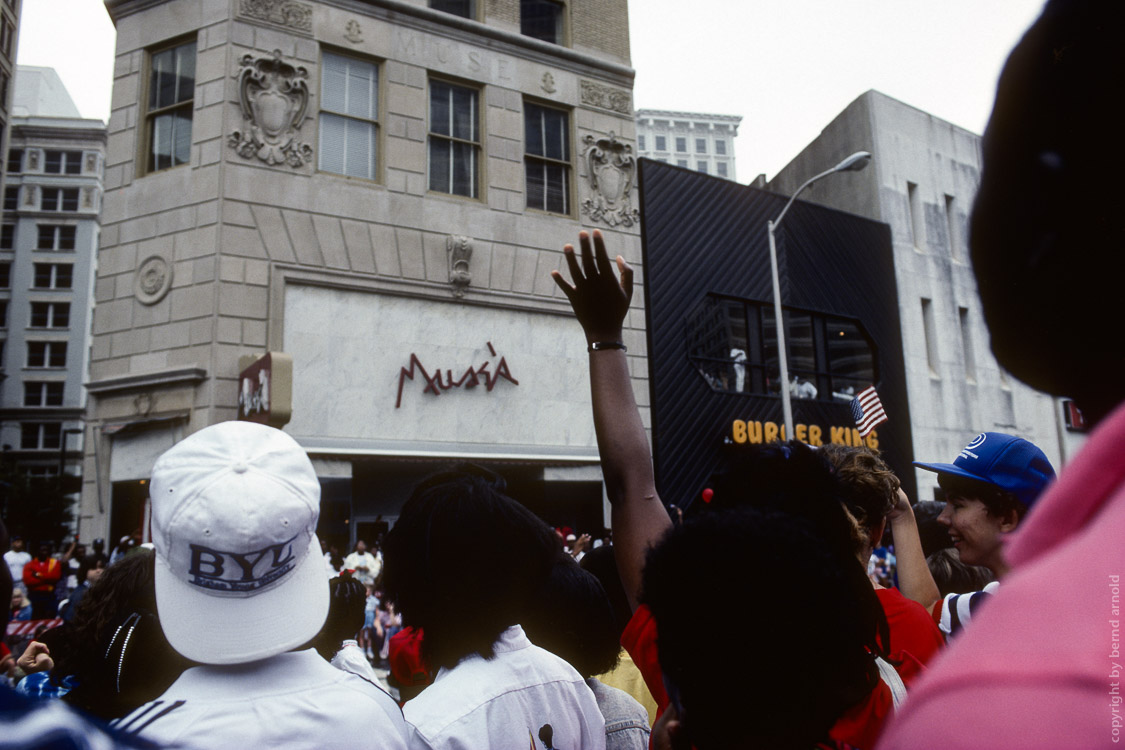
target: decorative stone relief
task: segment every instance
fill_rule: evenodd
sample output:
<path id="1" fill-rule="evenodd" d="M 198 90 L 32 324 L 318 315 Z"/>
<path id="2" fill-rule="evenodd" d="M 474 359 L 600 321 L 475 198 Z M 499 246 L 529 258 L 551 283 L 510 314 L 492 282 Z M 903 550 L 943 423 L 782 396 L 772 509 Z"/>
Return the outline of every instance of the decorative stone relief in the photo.
<path id="1" fill-rule="evenodd" d="M 143 305 L 154 305 L 166 296 L 171 287 L 172 281 L 172 268 L 166 259 L 158 255 L 148 257 L 142 262 L 136 271 L 134 283 L 135 296 Z"/>
<path id="2" fill-rule="evenodd" d="M 355 19 L 349 21 L 346 25 L 344 37 L 350 42 L 357 44 L 363 42 L 362 31 L 360 24 Z"/>
<path id="3" fill-rule="evenodd" d="M 312 6 L 292 0 L 241 0 L 240 7 L 240 12 L 243 16 L 302 31 L 311 32 Z"/>
<path id="4" fill-rule="evenodd" d="M 94 187 L 83 187 L 83 207 L 92 209 L 94 206 Z"/>
<path id="5" fill-rule="evenodd" d="M 628 115 L 632 114 L 630 93 L 625 90 L 617 89 L 587 80 L 580 80 L 580 87 L 581 104 L 593 106 Z"/>
<path id="6" fill-rule="evenodd" d="M 92 152 L 86 154 L 86 164 L 85 171 L 92 173 L 97 171 L 97 154 Z"/>
<path id="7" fill-rule="evenodd" d="M 542 77 L 541 82 L 541 87 L 543 91 L 549 94 L 555 93 L 557 90 L 553 75 L 549 72 L 545 72 Z"/>
<path id="8" fill-rule="evenodd" d="M 465 288 L 471 283 L 470 260 L 473 252 L 471 238 L 463 235 L 450 235 L 447 239 L 447 250 L 450 268 L 449 281 L 453 288 L 454 297 L 460 298 L 464 296 Z"/>
<path id="9" fill-rule="evenodd" d="M 239 84 L 239 100 L 244 120 L 249 123 L 249 129 L 233 131 L 227 143 L 243 158 L 256 158 L 270 165 L 283 163 L 297 169 L 312 159 L 313 149 L 298 139 L 298 131 L 305 117 L 310 97 L 307 81 L 308 71 L 303 67 L 289 65 L 281 60 L 281 50 L 275 50 L 272 58 L 245 55 L 240 59 Z"/>
<path id="10" fill-rule="evenodd" d="M 37 190 L 35 185 L 25 186 L 25 200 L 24 202 L 26 206 L 35 206 L 37 203 Z"/>
<path id="11" fill-rule="evenodd" d="M 615 133 L 611 131 L 608 137 L 595 139 L 594 135 L 587 135 L 582 139 L 585 146 L 583 154 L 587 170 L 587 177 L 592 195 L 581 203 L 582 212 L 595 221 L 602 221 L 611 226 L 631 226 L 639 221 L 639 211 L 632 206 L 631 193 L 636 177 L 637 164 L 630 145 L 617 140 Z"/>
<path id="12" fill-rule="evenodd" d="M 39 157 L 40 151 L 37 149 L 30 149 L 27 154 L 27 167 L 28 171 L 38 171 L 39 167 Z"/>

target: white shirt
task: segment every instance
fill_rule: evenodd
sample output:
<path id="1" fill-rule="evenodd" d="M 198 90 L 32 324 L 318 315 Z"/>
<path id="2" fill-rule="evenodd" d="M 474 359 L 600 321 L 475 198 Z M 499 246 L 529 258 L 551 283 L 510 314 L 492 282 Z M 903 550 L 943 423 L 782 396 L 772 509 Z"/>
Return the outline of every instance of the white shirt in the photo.
<path id="1" fill-rule="evenodd" d="M 187 669 L 160 698 L 142 706 L 111 725 L 127 734 L 135 734 L 159 744 L 188 748 L 227 748 L 245 750 L 252 748 L 338 748 L 348 750 L 365 747 L 405 750 L 407 730 L 399 707 L 391 697 L 375 685 L 352 674 L 334 668 L 312 649 L 286 653 L 248 664 L 221 666 L 208 665 Z"/>
<path id="2" fill-rule="evenodd" d="M 487 660 L 475 655 L 465 658 L 453 669 L 440 669 L 434 682 L 404 706 L 404 714 L 414 733 L 410 745 L 413 750 L 460 750 L 470 748 L 497 750 L 543 750 L 549 746 L 541 738 L 549 725 L 552 747 L 568 750 L 605 750 L 605 724 L 593 693 L 573 667 L 560 658 L 532 644 L 518 625 L 504 631 L 494 646 L 495 658 Z"/>
<path id="3" fill-rule="evenodd" d="M 365 585 L 373 583 L 381 571 L 382 562 L 369 552 L 362 553 L 354 552 L 345 557 L 344 568 L 355 570 L 355 578 Z M 366 568 L 366 570 L 359 570 L 361 566 Z"/>
<path id="4" fill-rule="evenodd" d="M 26 551 L 20 551 L 10 550 L 4 554 L 4 560 L 9 567 L 14 584 L 21 584 L 23 568 L 32 558 L 31 554 Z"/>
<path id="5" fill-rule="evenodd" d="M 375 684 L 379 684 L 379 679 L 372 666 L 355 639 L 343 640 L 340 650 L 333 657 L 330 663 L 333 667 L 360 677 Z"/>

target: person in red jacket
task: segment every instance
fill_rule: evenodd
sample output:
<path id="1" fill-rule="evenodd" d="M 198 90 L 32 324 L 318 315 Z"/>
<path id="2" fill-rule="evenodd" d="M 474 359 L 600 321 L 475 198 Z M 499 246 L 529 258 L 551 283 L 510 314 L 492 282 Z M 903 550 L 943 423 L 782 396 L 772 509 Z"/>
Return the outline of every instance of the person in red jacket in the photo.
<path id="1" fill-rule="evenodd" d="M 38 545 L 36 557 L 24 566 L 23 579 L 28 591 L 28 597 L 32 606 L 31 620 L 55 618 L 57 610 L 55 587 L 62 575 L 62 563 L 50 555 L 50 545 L 44 541 Z"/>

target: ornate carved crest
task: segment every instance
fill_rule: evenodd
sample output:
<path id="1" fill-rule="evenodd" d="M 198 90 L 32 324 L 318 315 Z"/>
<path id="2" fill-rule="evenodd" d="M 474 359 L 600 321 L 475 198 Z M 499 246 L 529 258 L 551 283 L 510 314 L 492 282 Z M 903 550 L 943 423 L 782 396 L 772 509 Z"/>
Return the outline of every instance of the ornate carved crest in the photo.
<path id="1" fill-rule="evenodd" d="M 607 137 L 595 139 L 594 135 L 586 135 L 582 141 L 586 146 L 583 154 L 586 164 L 588 181 L 593 195 L 582 202 L 582 212 L 593 220 L 606 222 L 609 226 L 621 225 L 628 227 L 639 221 L 639 211 L 632 206 L 631 192 L 636 176 L 636 161 L 630 145 L 619 141 L 612 130 Z"/>
<path id="2" fill-rule="evenodd" d="M 242 15 L 259 20 L 302 31 L 311 32 L 312 6 L 292 0 L 241 0 L 240 11 Z"/>
<path id="3" fill-rule="evenodd" d="M 582 104 L 593 106 L 628 115 L 632 114 L 630 93 L 625 90 L 617 89 L 588 80 L 580 80 L 580 94 Z"/>
<path id="4" fill-rule="evenodd" d="M 134 290 L 136 298 L 143 304 L 152 305 L 163 299 L 170 289 L 172 282 L 172 267 L 163 256 L 155 255 L 144 260 L 138 268 L 134 279 Z"/>
<path id="5" fill-rule="evenodd" d="M 541 87 L 544 92 L 549 93 L 555 93 L 557 90 L 553 75 L 549 72 L 545 72 L 541 79 Z"/>
<path id="6" fill-rule="evenodd" d="M 358 44 L 363 41 L 361 25 L 354 19 L 347 22 L 344 36 L 349 42 Z"/>
<path id="7" fill-rule="evenodd" d="M 449 279 L 455 297 L 460 298 L 464 296 L 465 289 L 471 282 L 470 261 L 473 251 L 471 238 L 463 235 L 450 235 L 447 239 L 447 251 L 449 259 L 450 271 Z"/>
<path id="8" fill-rule="evenodd" d="M 305 117 L 310 97 L 307 81 L 308 71 L 303 67 L 295 67 L 282 61 L 280 50 L 275 50 L 272 58 L 245 55 L 240 59 L 239 84 L 239 101 L 244 120 L 250 124 L 247 130 L 233 130 L 228 143 L 244 158 L 257 158 L 271 165 L 284 163 L 296 169 L 311 160 L 313 149 L 298 139 L 298 131 Z"/>

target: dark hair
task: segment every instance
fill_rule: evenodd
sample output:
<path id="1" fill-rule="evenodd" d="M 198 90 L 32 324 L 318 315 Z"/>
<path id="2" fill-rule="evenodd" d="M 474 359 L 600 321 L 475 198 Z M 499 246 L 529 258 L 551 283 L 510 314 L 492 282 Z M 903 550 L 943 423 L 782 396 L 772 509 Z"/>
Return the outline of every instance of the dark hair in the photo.
<path id="1" fill-rule="evenodd" d="M 613 544 L 603 544 L 602 546 L 592 549 L 583 556 L 580 562 L 581 567 L 598 579 L 609 599 L 619 636 L 623 633 L 633 613 L 616 564 Z"/>
<path id="2" fill-rule="evenodd" d="M 959 552 L 955 548 L 949 547 L 937 551 L 926 558 L 927 565 L 942 597 L 951 594 L 959 594 L 979 591 L 996 578 L 988 567 L 966 565 L 960 559 Z"/>
<path id="3" fill-rule="evenodd" d="M 865 447 L 855 447 L 836 444 L 826 444 L 818 451 L 832 466 L 844 489 L 844 500 L 848 509 L 860 524 L 868 530 L 875 530 L 894 507 L 900 483 L 893 471 L 875 452 Z"/>
<path id="4" fill-rule="evenodd" d="M 529 597 L 544 583 L 559 545 L 552 529 L 530 511 L 503 493 L 505 484 L 497 474 L 473 465 L 462 465 L 426 479 L 415 488 L 385 541 L 383 581 L 385 594 L 402 613 L 404 624 L 424 629 L 423 653 L 433 668 L 455 666 L 460 659 L 473 653 L 491 659 L 493 645 L 505 628 L 517 623 Z"/>
<path id="5" fill-rule="evenodd" d="M 730 747 L 808 748 L 827 738 L 831 726 L 849 708 L 865 698 L 880 682 L 873 657 L 877 613 L 869 604 L 875 593 L 865 575 L 852 575 L 860 567 L 855 557 L 835 555 L 809 521 L 778 512 L 747 507 L 703 513 L 674 528 L 648 555 L 644 570 L 642 601 L 650 607 L 659 635 L 659 662 L 691 744 L 705 750 Z"/>
<path id="6" fill-rule="evenodd" d="M 314 648 L 327 660 L 331 660 L 339 650 L 343 641 L 354 637 L 363 626 L 365 621 L 366 587 L 357 580 L 350 577 L 336 576 L 329 581 L 330 597 L 329 609 L 324 625 L 309 645 Z"/>
<path id="7" fill-rule="evenodd" d="M 931 501 L 920 501 L 912 505 L 915 516 L 924 556 L 928 557 L 943 549 L 952 548 L 953 544 L 946 526 L 937 521 L 945 506 L 945 502 Z"/>
<path id="8" fill-rule="evenodd" d="M 989 483 L 944 473 L 938 473 L 938 484 L 948 498 L 956 497 L 981 500 L 990 515 L 994 517 L 1002 517 L 1013 511 L 1016 513 L 1017 522 L 1022 519 L 1028 509 L 1015 495 Z"/>
<path id="9" fill-rule="evenodd" d="M 610 671 L 616 666 L 620 651 L 620 634 L 608 596 L 597 578 L 583 569 L 570 555 L 560 551 L 545 583 L 530 601 L 521 623 L 528 637 L 532 642 L 569 662 L 584 678 Z"/>
<path id="10" fill-rule="evenodd" d="M 50 675 L 52 682 L 60 684 L 67 675 L 74 675 L 79 685 L 62 698 L 66 702 L 103 719 L 117 718 L 162 694 L 191 663 L 172 649 L 165 637 L 156 614 L 154 574 L 156 557 L 149 550 L 141 550 L 125 557 L 113 564 L 93 583 L 76 608 L 73 620 L 61 629 L 59 648 L 51 650 L 55 663 Z"/>

